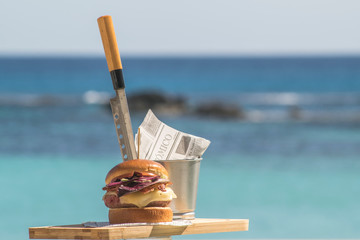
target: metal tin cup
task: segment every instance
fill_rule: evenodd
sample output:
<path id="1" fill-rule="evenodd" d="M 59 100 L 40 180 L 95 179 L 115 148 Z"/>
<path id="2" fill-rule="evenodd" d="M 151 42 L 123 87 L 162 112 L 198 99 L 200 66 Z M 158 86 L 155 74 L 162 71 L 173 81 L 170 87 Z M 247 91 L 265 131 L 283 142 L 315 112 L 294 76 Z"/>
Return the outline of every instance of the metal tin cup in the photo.
<path id="1" fill-rule="evenodd" d="M 173 211 L 173 220 L 180 219 L 195 219 L 195 212 L 197 193 L 198 183 L 199 179 L 200 163 L 202 159 L 191 160 L 185 159 L 187 160 L 155 160 L 162 164 L 168 171 L 170 180 L 172 184 L 171 188 L 178 197 L 173 199 L 170 206 Z"/>

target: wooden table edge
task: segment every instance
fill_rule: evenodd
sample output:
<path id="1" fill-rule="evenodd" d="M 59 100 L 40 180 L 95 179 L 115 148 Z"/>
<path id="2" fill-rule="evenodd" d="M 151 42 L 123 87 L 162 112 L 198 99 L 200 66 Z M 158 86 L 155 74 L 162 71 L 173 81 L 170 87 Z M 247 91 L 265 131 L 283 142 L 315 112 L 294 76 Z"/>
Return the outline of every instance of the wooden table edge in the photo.
<path id="1" fill-rule="evenodd" d="M 54 226 L 32 227 L 29 228 L 29 238 L 32 239 L 122 239 L 158 237 L 166 236 L 213 233 L 243 231 L 248 231 L 249 225 L 249 219 L 230 219 L 198 218 L 191 221 L 191 225 L 182 226 L 166 225 L 133 226 L 115 226 L 97 227 L 93 228 L 89 227 L 85 227 L 81 224 Z"/>

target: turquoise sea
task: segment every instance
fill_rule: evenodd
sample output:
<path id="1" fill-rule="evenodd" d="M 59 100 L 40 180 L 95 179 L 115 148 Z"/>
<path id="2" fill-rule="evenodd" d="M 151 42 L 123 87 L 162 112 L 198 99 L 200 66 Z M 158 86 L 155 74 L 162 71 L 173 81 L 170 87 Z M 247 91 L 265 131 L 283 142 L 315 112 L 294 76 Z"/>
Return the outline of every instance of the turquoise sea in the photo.
<path id="1" fill-rule="evenodd" d="M 187 97 L 190 107 L 199 103 L 220 101 L 226 104 L 237 104 L 250 117 L 243 119 L 223 119 L 191 115 L 158 115 L 159 119 L 176 129 L 206 138 L 212 142 L 204 155 L 201 165 L 196 216 L 206 218 L 250 218 L 250 228 L 248 232 L 240 232 L 182 236 L 173 239 L 306 238 L 355 238 L 359 237 L 360 201 L 360 57 L 264 58 L 141 58 L 123 58 L 127 95 L 149 89 Z M 104 178 L 110 168 L 122 161 L 111 114 L 107 106 L 102 105 L 113 92 L 105 58 L 27 58 L 3 57 L 0 61 L 0 180 L 2 192 L 0 200 L 0 239 L 28 239 L 28 227 L 71 224 L 93 221 L 107 221 L 107 210 L 102 201 Z M 95 91 L 102 97 L 92 104 L 84 98 L 89 91 Z M 146 113 L 134 113 L 132 117 L 133 127 L 138 127 Z M 289 109 L 300 108 L 303 118 L 289 118 Z"/>

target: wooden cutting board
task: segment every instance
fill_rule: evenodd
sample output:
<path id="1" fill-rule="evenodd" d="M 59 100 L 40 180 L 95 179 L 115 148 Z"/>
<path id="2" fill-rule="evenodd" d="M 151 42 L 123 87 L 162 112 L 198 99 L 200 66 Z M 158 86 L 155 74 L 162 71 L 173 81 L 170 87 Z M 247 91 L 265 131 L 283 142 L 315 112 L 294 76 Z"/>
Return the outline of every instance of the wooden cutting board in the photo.
<path id="1" fill-rule="evenodd" d="M 136 226 L 116 226 L 94 227 L 86 227 L 82 224 L 59 226 L 55 226 L 33 227 L 29 228 L 29 238 L 32 239 L 120 239 L 143 238 L 157 237 L 177 235 L 200 234 L 221 232 L 248 231 L 249 219 L 205 219 L 201 218 L 192 220 L 190 225 L 183 226 L 169 225 L 154 225 L 146 226 L 142 225 Z"/>

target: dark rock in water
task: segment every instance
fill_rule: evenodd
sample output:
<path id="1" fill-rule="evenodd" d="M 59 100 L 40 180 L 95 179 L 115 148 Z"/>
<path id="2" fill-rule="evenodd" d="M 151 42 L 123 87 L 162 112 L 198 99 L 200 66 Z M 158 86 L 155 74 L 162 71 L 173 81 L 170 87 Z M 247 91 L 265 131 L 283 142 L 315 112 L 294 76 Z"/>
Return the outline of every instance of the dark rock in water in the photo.
<path id="1" fill-rule="evenodd" d="M 136 92 L 128 95 L 127 100 L 129 108 L 130 113 L 133 114 L 145 112 L 151 109 L 155 114 L 170 115 L 191 114 L 201 116 L 219 118 L 232 118 L 241 119 L 245 117 L 245 114 L 239 106 L 229 103 L 220 103 L 216 102 L 208 103 L 198 103 L 194 105 L 190 108 L 185 97 L 179 96 L 170 95 L 157 91 L 144 91 L 140 92 Z"/>
<path id="2" fill-rule="evenodd" d="M 183 113 L 187 110 L 187 106 L 186 99 L 180 96 L 173 96 L 167 95 L 157 91 L 143 91 L 145 92 L 140 92 L 132 94 L 128 96 L 128 103 L 130 111 L 138 112 L 139 111 L 148 111 L 146 110 L 151 109 L 157 112 L 163 114 L 178 114 Z"/>
<path id="3" fill-rule="evenodd" d="M 300 120 L 302 116 L 301 108 L 298 106 L 292 106 L 290 107 L 289 108 L 289 115 L 290 119 L 295 120 Z"/>
<path id="4" fill-rule="evenodd" d="M 226 103 L 221 103 L 215 102 L 217 103 L 207 103 L 201 104 L 196 107 L 195 108 L 195 114 L 202 116 L 220 118 L 243 118 L 246 116 L 245 115 L 241 108 L 235 105 Z"/>

